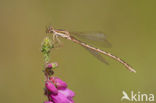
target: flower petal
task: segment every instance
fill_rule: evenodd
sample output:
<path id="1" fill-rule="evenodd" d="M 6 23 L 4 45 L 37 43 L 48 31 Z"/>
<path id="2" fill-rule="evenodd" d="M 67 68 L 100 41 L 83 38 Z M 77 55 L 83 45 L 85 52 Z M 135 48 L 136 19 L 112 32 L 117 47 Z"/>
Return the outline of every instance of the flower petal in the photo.
<path id="1" fill-rule="evenodd" d="M 45 84 L 46 88 L 53 94 L 57 95 L 58 91 L 56 87 L 49 81 L 48 80 Z"/>
<path id="2" fill-rule="evenodd" d="M 65 97 L 67 96 L 62 95 L 64 94 L 58 93 L 58 95 L 52 95 L 50 96 L 51 98 L 54 102 L 55 103 L 74 103 L 71 101 L 67 98 Z"/>
<path id="3" fill-rule="evenodd" d="M 67 88 L 63 90 L 58 90 L 58 92 L 64 95 L 68 98 L 71 98 L 75 96 L 75 93 L 71 90 Z"/>
<path id="4" fill-rule="evenodd" d="M 67 88 L 67 86 L 66 82 L 62 81 L 61 79 L 56 77 L 49 78 L 51 79 L 49 80 L 53 81 L 57 88 L 58 89 L 63 89 Z"/>

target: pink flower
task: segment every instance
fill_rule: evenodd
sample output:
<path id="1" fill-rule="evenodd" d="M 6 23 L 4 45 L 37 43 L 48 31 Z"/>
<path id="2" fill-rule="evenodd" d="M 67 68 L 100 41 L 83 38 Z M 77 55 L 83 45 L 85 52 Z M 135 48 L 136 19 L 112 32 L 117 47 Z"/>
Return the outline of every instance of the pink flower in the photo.
<path id="1" fill-rule="evenodd" d="M 45 85 L 46 87 L 45 91 L 47 96 L 48 96 L 49 100 L 47 103 L 73 103 L 75 102 L 71 99 L 75 96 L 75 93 L 71 90 L 67 88 L 67 84 L 63 81 L 60 79 L 56 77 L 51 77 L 49 81 L 47 81 Z"/>
<path id="2" fill-rule="evenodd" d="M 66 96 L 60 93 L 57 94 L 59 95 L 52 95 L 50 96 L 51 98 L 54 102 L 55 103 L 74 103 L 72 101 L 67 98 L 66 97 Z"/>
<path id="3" fill-rule="evenodd" d="M 56 85 L 57 89 L 63 89 L 67 88 L 67 86 L 66 82 L 62 81 L 60 78 L 56 77 L 54 77 L 50 78 L 51 82 L 52 80 L 55 85 Z"/>
<path id="4" fill-rule="evenodd" d="M 53 85 L 51 81 L 47 81 L 45 84 L 46 87 L 48 91 L 55 95 L 59 94 L 58 93 L 58 92 L 57 88 Z"/>
<path id="5" fill-rule="evenodd" d="M 58 90 L 58 93 L 60 93 L 67 97 L 68 99 L 72 100 L 72 97 L 76 96 L 75 95 L 75 93 L 71 90 L 67 88 L 63 90 Z"/>

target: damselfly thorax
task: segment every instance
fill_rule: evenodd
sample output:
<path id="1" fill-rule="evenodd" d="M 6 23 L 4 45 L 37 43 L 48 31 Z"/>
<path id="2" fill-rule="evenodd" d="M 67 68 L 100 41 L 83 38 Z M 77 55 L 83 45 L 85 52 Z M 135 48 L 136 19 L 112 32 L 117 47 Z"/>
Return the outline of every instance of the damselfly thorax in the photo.
<path id="1" fill-rule="evenodd" d="M 102 57 L 99 53 L 103 54 L 110 57 L 115 60 L 119 62 L 125 66 L 128 70 L 132 72 L 136 72 L 130 65 L 118 57 L 113 55 L 114 54 L 108 53 L 110 52 L 105 52 L 105 51 L 94 47 L 77 39 L 75 36 L 79 36 L 82 37 L 87 38 L 93 41 L 96 41 L 94 40 L 99 41 L 104 42 L 104 41 L 108 43 L 106 44 L 109 44 L 107 40 L 106 40 L 104 35 L 102 33 L 98 33 L 94 35 L 88 34 L 90 35 L 83 35 L 75 33 L 75 35 L 74 34 L 72 35 L 67 31 L 66 30 L 54 29 L 54 28 L 50 26 L 49 29 L 48 27 L 46 32 L 49 33 L 53 34 L 53 40 L 55 40 L 55 39 L 59 42 L 58 36 L 59 37 L 65 38 L 74 42 L 84 47 L 85 48 L 93 55 L 98 59 L 103 62 L 107 64 L 108 64 Z"/>

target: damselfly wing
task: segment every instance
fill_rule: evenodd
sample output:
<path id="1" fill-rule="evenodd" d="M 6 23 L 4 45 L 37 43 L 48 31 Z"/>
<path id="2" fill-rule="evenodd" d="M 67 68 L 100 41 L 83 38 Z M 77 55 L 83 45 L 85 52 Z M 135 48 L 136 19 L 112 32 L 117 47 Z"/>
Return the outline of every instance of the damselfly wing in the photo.
<path id="1" fill-rule="evenodd" d="M 92 45 L 96 45 L 96 46 L 108 48 L 112 47 L 111 43 L 108 41 L 106 35 L 102 32 L 70 32 L 70 34 L 79 40 L 84 41 L 85 41 L 85 43 Z"/>
<path id="2" fill-rule="evenodd" d="M 107 40 L 105 35 L 103 34 L 105 33 L 99 32 L 86 32 L 88 33 L 80 32 L 70 32 L 70 35 L 80 41 L 80 42 L 85 41 L 85 43 L 90 44 L 88 45 L 93 45 L 105 47 L 110 48 L 111 46 L 110 42 Z M 86 47 L 84 47 L 88 52 L 100 61 L 106 64 L 109 64 L 102 55 L 98 52 L 96 52 L 96 51 Z M 55 30 L 61 32 L 59 33 L 63 33 L 66 31 L 59 29 L 57 29 Z M 55 41 L 55 47 L 61 47 L 57 45 L 58 43 L 58 41 Z"/>
<path id="3" fill-rule="evenodd" d="M 110 48 L 111 46 L 111 44 L 107 39 L 103 32 L 71 32 L 70 34 L 76 38 L 77 39 L 81 41 L 85 41 L 86 44 L 93 45 L 100 47 Z M 109 64 L 103 56 L 98 52 L 92 49 L 84 47 L 88 52 L 100 61 L 108 65 Z"/>
<path id="4" fill-rule="evenodd" d="M 108 65 L 109 64 L 105 58 L 98 52 L 96 52 L 96 51 L 89 48 L 84 47 L 88 52 L 96 58 L 103 63 L 107 64 Z"/>

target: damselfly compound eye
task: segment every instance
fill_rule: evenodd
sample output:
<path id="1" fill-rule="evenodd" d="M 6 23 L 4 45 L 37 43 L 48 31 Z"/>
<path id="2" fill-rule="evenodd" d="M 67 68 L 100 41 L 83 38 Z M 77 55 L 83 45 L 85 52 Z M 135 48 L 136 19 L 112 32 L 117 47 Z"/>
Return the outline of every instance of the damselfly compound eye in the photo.
<path id="1" fill-rule="evenodd" d="M 53 33 L 53 27 L 51 26 L 49 26 L 46 31 L 46 33 Z"/>

